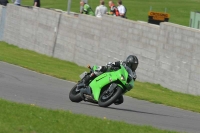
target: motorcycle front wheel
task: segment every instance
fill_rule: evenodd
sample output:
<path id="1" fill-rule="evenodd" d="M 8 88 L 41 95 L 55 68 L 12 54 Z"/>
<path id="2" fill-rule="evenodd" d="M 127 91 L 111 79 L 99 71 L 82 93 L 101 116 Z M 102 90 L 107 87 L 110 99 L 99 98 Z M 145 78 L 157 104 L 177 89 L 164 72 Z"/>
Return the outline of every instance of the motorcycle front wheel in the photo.
<path id="1" fill-rule="evenodd" d="M 69 94 L 69 99 L 73 102 L 77 102 L 77 103 L 82 101 L 82 99 L 80 95 L 80 91 L 77 92 L 76 90 L 77 86 L 77 83 L 71 90 Z"/>
<path id="2" fill-rule="evenodd" d="M 120 87 L 116 87 L 112 92 L 109 92 L 107 89 L 102 92 L 98 101 L 99 106 L 102 107 L 107 107 L 114 103 L 122 94 L 122 89 Z"/>

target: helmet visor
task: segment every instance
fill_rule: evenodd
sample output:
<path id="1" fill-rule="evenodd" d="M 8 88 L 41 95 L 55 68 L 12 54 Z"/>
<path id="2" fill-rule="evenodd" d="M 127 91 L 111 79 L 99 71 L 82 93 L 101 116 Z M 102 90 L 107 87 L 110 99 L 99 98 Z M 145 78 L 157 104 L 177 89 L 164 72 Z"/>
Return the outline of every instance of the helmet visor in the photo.
<path id="1" fill-rule="evenodd" d="M 134 64 L 136 63 L 132 64 L 132 68 L 131 66 L 132 71 L 135 71 L 137 68 L 138 64 Z"/>

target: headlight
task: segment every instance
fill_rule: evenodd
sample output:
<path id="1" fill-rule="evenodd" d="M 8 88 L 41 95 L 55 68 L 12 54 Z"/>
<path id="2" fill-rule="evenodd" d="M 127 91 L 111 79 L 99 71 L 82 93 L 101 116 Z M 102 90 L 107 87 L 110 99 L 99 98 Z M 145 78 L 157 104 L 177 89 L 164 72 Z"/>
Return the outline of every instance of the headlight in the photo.
<path id="1" fill-rule="evenodd" d="M 121 80 L 125 81 L 125 78 L 122 74 L 121 76 Z"/>

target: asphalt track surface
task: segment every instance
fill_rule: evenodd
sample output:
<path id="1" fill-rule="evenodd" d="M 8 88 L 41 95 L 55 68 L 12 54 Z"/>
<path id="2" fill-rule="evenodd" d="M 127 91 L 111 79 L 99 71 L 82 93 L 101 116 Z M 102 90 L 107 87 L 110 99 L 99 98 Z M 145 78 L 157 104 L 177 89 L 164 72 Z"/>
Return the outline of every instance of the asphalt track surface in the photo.
<path id="1" fill-rule="evenodd" d="M 113 105 L 107 108 L 102 108 L 94 104 L 89 103 L 85 102 L 77 103 L 73 103 L 69 100 L 68 95 L 70 90 L 74 85 L 75 83 L 62 80 L 49 76 L 37 73 L 17 66 L 8 64 L 0 61 L 0 98 L 22 103 L 33 104 L 47 108 L 69 110 L 75 113 L 84 114 L 101 118 L 105 117 L 108 119 L 123 121 L 133 124 L 144 125 L 150 125 L 161 129 L 174 130 L 183 132 L 200 133 L 200 114 L 175 108 L 157 104 L 154 104 L 146 101 L 134 99 L 129 97 L 125 97 L 125 102 L 120 105 Z"/>

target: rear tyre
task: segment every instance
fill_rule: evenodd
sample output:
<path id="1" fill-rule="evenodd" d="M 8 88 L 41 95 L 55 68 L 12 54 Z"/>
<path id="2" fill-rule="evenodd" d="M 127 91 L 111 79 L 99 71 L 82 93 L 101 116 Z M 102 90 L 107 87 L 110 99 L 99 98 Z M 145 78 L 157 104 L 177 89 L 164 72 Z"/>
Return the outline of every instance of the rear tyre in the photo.
<path id="1" fill-rule="evenodd" d="M 77 103 L 82 101 L 82 99 L 80 95 L 80 91 L 78 92 L 76 91 L 77 85 L 77 83 L 71 90 L 69 94 L 69 99 L 73 102 L 77 102 Z"/>
<path id="2" fill-rule="evenodd" d="M 122 95 L 114 102 L 115 105 L 119 105 L 123 103 L 124 101 L 124 99 Z"/>
<path id="3" fill-rule="evenodd" d="M 122 89 L 119 87 L 118 87 L 114 89 L 112 93 L 111 91 L 111 94 L 107 94 L 106 91 L 107 93 L 107 89 L 104 91 L 103 92 L 100 96 L 98 103 L 100 107 L 107 107 L 114 103 L 120 96 L 121 94 L 122 96 Z"/>

